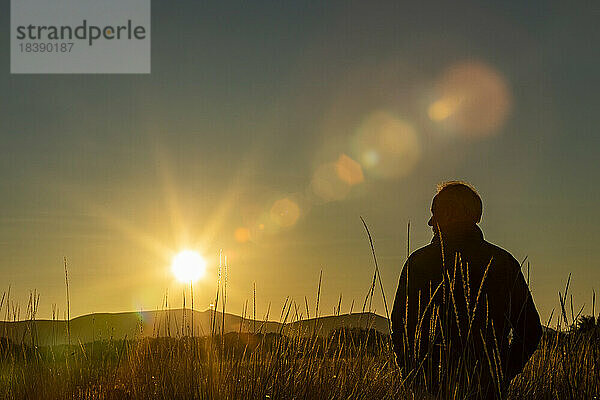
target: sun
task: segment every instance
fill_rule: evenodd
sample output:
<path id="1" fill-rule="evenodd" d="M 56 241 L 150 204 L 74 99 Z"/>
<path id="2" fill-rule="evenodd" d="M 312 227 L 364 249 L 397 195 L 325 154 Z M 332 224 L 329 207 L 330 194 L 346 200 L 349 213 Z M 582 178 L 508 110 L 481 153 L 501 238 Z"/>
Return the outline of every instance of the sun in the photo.
<path id="1" fill-rule="evenodd" d="M 198 280 L 204 276 L 206 271 L 206 262 L 202 256 L 198 252 L 191 250 L 183 250 L 174 256 L 171 266 L 171 269 L 176 279 L 183 283 L 192 283 Z"/>

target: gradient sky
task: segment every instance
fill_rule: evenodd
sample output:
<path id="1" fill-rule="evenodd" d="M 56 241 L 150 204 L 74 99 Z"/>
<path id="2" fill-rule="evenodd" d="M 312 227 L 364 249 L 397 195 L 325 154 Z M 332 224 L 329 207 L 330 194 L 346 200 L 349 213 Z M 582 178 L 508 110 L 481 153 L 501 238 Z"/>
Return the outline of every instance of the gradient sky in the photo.
<path id="1" fill-rule="evenodd" d="M 253 282 L 257 289 L 257 315 L 263 317 L 271 301 L 271 318 L 277 319 L 287 295 L 303 308 L 306 295 L 313 314 L 320 269 L 323 273 L 321 312 L 329 315 L 342 293 L 342 312 L 361 309 L 373 272 L 371 253 L 359 216 L 364 216 L 373 234 L 388 302 L 392 299 L 406 254 L 407 222 L 411 221 L 411 250 L 427 244 L 432 236 L 427 224 L 431 199 L 439 181 L 463 178 L 478 189 L 485 203 L 482 227 L 486 239 L 531 262 L 531 289 L 543 320 L 549 316 L 571 272 L 574 307 L 591 312 L 592 288 L 598 289 L 600 172 L 598 161 L 600 37 L 592 1 L 575 6 L 561 2 L 418 2 L 244 2 L 152 1 L 152 75 L 9 75 L 9 1 L 1 0 L 0 59 L 0 292 L 11 286 L 11 298 L 25 310 L 30 289 L 40 292 L 39 317 L 49 317 L 54 303 L 62 316 L 65 308 L 63 256 L 69 257 L 72 316 L 93 312 L 147 310 L 159 307 L 168 288 L 171 306 L 180 306 L 184 287 L 173 280 L 169 267 L 171 257 L 183 247 L 203 252 L 210 265 L 205 279 L 195 285 L 195 307 L 205 310 L 214 298 L 219 248 L 229 257 L 228 310 L 240 314 L 247 299 L 251 305 Z M 385 314 L 379 292 L 373 304 L 378 313 Z M 467 109 L 460 109 L 462 97 L 476 96 Z M 470 93 L 483 85 L 483 95 Z"/>

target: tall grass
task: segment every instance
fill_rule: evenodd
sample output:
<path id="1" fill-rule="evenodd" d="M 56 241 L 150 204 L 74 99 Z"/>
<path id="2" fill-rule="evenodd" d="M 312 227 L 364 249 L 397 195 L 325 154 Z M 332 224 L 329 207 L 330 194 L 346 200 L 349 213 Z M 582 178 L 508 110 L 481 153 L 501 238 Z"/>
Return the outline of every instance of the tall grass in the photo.
<path id="1" fill-rule="evenodd" d="M 65 399 L 70 398 L 93 399 L 390 399 L 469 398 L 469 391 L 460 391 L 472 381 L 472 372 L 459 368 L 445 369 L 444 389 L 432 395 L 424 391 L 426 366 L 422 363 L 396 362 L 389 336 L 376 331 L 367 322 L 367 329 L 339 329 L 326 335 L 322 334 L 318 323 L 322 275 L 320 275 L 310 335 L 299 330 L 283 329 L 276 333 L 264 334 L 256 317 L 256 288 L 254 284 L 252 318 L 243 313 L 239 332 L 224 334 L 224 322 L 219 324 L 219 315 L 225 310 L 227 273 L 225 269 L 224 277 L 219 273 L 210 332 L 200 337 L 181 331 L 181 335 L 171 336 L 171 331 L 156 329 L 154 338 L 139 337 L 43 347 L 35 346 L 34 322 L 30 333 L 32 341 L 11 342 L 5 339 L 0 340 L 0 399 Z M 567 284 L 564 292 L 559 295 L 560 308 L 554 329 L 547 329 L 539 347 L 521 374 L 512 381 L 506 396 L 512 399 L 592 399 L 600 393 L 600 335 L 595 328 L 582 333 L 576 328 L 579 315 L 575 314 Z M 301 307 L 289 298 L 281 309 L 280 322 L 287 325 L 310 318 L 308 301 L 305 296 L 306 316 Z M 11 303 L 9 292 L 2 295 L 0 310 L 6 309 L 5 320 L 19 320 L 18 306 Z M 364 306 L 371 303 L 377 278 L 383 290 L 373 243 L 366 224 L 375 263 L 375 273 Z M 38 305 L 37 295 L 33 292 L 27 310 L 27 318 L 34 321 Z M 163 302 L 168 309 L 168 295 Z"/>

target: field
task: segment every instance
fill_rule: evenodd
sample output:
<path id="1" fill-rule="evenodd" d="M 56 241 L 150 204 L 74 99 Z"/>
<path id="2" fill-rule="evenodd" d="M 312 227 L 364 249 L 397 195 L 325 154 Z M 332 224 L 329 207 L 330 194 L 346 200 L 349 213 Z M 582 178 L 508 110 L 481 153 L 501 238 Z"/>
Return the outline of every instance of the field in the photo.
<path id="1" fill-rule="evenodd" d="M 127 339 L 106 339 L 85 343 L 36 346 L 31 331 L 19 342 L 2 338 L 0 358 L 0 399 L 63 399 L 67 398 L 100 399 L 381 399 L 469 398 L 468 393 L 457 389 L 451 382 L 434 396 L 428 395 L 421 389 L 418 365 L 410 371 L 400 369 L 396 364 L 388 334 L 372 328 L 373 323 L 367 323 L 366 328 L 337 328 L 324 335 L 316 319 L 304 320 L 303 329 L 285 329 L 269 333 L 251 332 L 254 319 L 241 323 L 238 332 L 221 333 L 219 319 L 223 314 L 214 312 L 210 335 L 202 337 L 175 334 L 171 337 L 143 337 Z M 564 304 L 555 329 L 546 329 L 543 340 L 522 374 L 513 380 L 508 395 L 510 399 L 592 399 L 600 393 L 600 330 L 593 317 L 581 319 L 567 313 Z M 289 327 L 293 319 L 287 321 L 293 307 L 290 303 L 282 313 L 282 321 Z"/>
<path id="2" fill-rule="evenodd" d="M 33 292 L 26 310 L 26 318 L 19 321 L 19 307 L 11 303 L 9 294 L 3 294 L 0 309 L 5 309 L 5 321 L 0 324 L 0 398 L 11 399 L 155 399 L 475 399 L 482 389 L 475 380 L 469 363 L 445 364 L 442 354 L 436 370 L 443 377 L 433 393 L 425 391 L 432 379 L 431 372 L 426 371 L 423 360 L 411 363 L 397 362 L 391 341 L 389 319 L 370 312 L 377 281 L 381 282 L 373 243 L 369 234 L 375 269 L 370 288 L 360 312 L 340 315 L 339 311 L 332 316 L 320 317 L 321 278 L 319 282 L 312 319 L 307 298 L 303 299 L 306 313 L 293 301 L 286 299 L 278 321 L 258 321 L 255 314 L 238 316 L 226 313 L 227 283 L 218 280 L 215 301 L 216 309 L 203 312 L 165 309 L 154 312 L 99 315 L 86 319 L 40 321 L 35 319 L 39 297 Z M 559 312 L 546 322 L 541 342 L 521 374 L 512 381 L 504 397 L 512 399 L 597 399 L 600 395 L 600 318 L 582 315 L 583 307 L 576 314 L 572 301 L 568 302 L 570 275 L 563 293 L 559 292 Z M 95 333 L 95 318 L 113 327 L 104 337 Z M 65 262 L 65 278 L 68 300 L 68 276 Z M 595 312 L 595 293 L 591 312 Z"/>

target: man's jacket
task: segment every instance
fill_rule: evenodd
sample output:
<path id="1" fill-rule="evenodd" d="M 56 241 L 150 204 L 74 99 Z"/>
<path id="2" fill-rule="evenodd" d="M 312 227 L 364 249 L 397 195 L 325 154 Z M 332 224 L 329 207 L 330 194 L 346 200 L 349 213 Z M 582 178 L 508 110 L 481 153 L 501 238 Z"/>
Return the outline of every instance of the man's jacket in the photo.
<path id="1" fill-rule="evenodd" d="M 519 264 L 508 252 L 484 240 L 481 230 L 473 224 L 455 226 L 440 235 L 435 235 L 430 244 L 416 251 L 409 257 L 402 270 L 392 312 L 392 340 L 399 365 L 430 366 L 443 360 L 450 363 L 460 360 L 472 364 L 477 363 L 489 372 L 488 378 L 505 385 L 520 372 L 538 345 L 542 332 L 539 317 Z"/>

